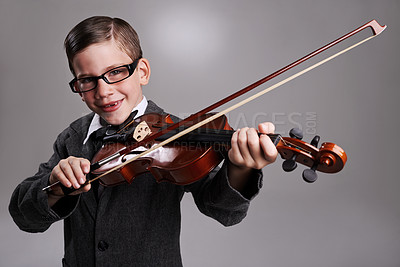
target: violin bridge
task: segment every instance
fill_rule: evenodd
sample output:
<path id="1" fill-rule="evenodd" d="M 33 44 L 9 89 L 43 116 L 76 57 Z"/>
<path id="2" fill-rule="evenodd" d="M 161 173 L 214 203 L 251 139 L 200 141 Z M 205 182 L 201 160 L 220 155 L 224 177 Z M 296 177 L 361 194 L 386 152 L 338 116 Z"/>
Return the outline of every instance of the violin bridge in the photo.
<path id="1" fill-rule="evenodd" d="M 136 127 L 132 136 L 137 142 L 139 142 L 146 138 L 148 136 L 152 133 L 150 128 L 146 121 L 141 121 Z"/>

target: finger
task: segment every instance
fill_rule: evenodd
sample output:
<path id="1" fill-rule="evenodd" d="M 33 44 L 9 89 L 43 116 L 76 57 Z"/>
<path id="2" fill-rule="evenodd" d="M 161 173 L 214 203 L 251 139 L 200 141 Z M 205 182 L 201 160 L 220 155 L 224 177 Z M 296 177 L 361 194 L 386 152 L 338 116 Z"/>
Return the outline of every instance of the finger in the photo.
<path id="1" fill-rule="evenodd" d="M 259 138 L 258 134 L 255 129 L 252 129 L 248 131 L 248 147 L 254 163 L 254 165 L 250 167 L 257 169 L 261 169 L 270 163 L 273 162 L 276 157 L 273 151 L 276 150 L 275 146 L 267 135 L 261 135 Z M 266 148 L 270 149 L 267 154 L 265 153 L 264 148 Z M 270 144 L 272 144 L 272 148 L 271 149 Z"/>
<path id="2" fill-rule="evenodd" d="M 260 158 L 262 158 L 262 149 L 261 151 L 259 136 L 256 130 L 257 129 L 252 128 L 247 131 L 247 145 L 249 153 L 250 156 L 256 161 Z"/>
<path id="3" fill-rule="evenodd" d="M 265 123 L 260 123 L 258 126 L 258 128 L 260 132 L 260 133 L 269 134 L 273 134 L 275 130 L 275 127 L 273 123 L 269 122 L 263 122 Z"/>
<path id="4" fill-rule="evenodd" d="M 82 158 L 81 161 L 81 165 L 82 171 L 83 171 L 85 175 L 89 173 L 90 171 L 90 165 L 91 165 L 90 161 L 84 158 Z"/>
<path id="5" fill-rule="evenodd" d="M 67 162 L 70 164 L 73 174 L 75 178 L 79 184 L 83 184 L 86 180 L 84 171 L 82 169 L 81 160 L 77 159 L 71 159 Z"/>
<path id="6" fill-rule="evenodd" d="M 257 134 L 254 129 L 244 128 L 238 133 L 238 148 L 246 166 L 253 166 L 254 164 L 254 159 L 251 151 L 250 150 L 250 145 L 253 150 L 257 146 L 258 138 Z M 256 138 L 251 138 L 251 134 L 249 138 L 249 133 L 251 132 L 254 131 L 253 133 L 255 137 Z"/>
<path id="7" fill-rule="evenodd" d="M 51 173 L 49 181 L 52 184 L 58 181 L 62 183 L 65 186 L 69 188 L 72 187 L 72 184 L 65 175 L 61 168 L 59 164 L 53 168 L 53 169 Z"/>
<path id="8" fill-rule="evenodd" d="M 74 172 L 72 164 L 74 164 L 72 159 L 69 158 L 65 160 L 61 160 L 59 163 L 59 165 L 64 175 L 69 181 L 75 189 L 76 189 L 80 188 L 80 184 L 78 182 L 74 173 Z"/>
<path id="9" fill-rule="evenodd" d="M 71 195 L 77 195 L 82 193 L 87 192 L 91 189 L 91 184 L 88 184 L 70 194 Z"/>
<path id="10" fill-rule="evenodd" d="M 231 148 L 228 153 L 228 156 L 231 162 L 236 165 L 241 165 L 244 161 L 244 160 L 240 152 L 238 141 L 238 137 L 240 130 L 239 128 L 238 130 L 233 133 L 231 140 Z"/>
<path id="11" fill-rule="evenodd" d="M 86 181 L 86 174 L 88 174 L 90 169 L 90 163 L 87 159 L 79 158 L 77 159 L 72 159 L 70 162 L 71 167 L 77 180 L 80 184 L 84 184 Z"/>
<path id="12" fill-rule="evenodd" d="M 261 135 L 260 138 L 260 145 L 262 149 L 264 158 L 267 162 L 269 165 L 269 163 L 273 163 L 276 160 L 278 152 L 277 151 L 276 147 L 271 140 L 267 135 Z"/>
<path id="13" fill-rule="evenodd" d="M 262 149 L 264 153 L 264 158 L 270 163 L 274 162 L 276 160 L 277 154 L 276 146 L 273 144 L 269 137 L 265 135 L 261 135 L 260 138 L 260 144 Z M 275 130 L 275 127 L 273 123 L 269 122 L 265 122 L 258 125 L 258 127 L 260 132 L 266 134 L 273 134 Z"/>

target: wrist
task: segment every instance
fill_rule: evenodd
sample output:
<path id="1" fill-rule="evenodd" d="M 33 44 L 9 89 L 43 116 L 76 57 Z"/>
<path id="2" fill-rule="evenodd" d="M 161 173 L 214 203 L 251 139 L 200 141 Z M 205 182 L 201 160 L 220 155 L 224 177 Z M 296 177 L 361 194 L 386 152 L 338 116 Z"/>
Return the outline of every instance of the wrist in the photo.
<path id="1" fill-rule="evenodd" d="M 252 173 L 254 169 L 244 166 L 240 166 L 236 165 L 229 161 L 227 167 L 228 180 L 230 185 L 235 189 L 240 192 L 242 192 L 245 187 L 246 187 L 248 180 Z"/>
<path id="2" fill-rule="evenodd" d="M 46 191 L 48 198 L 48 202 L 50 207 L 52 206 L 59 200 L 65 196 L 59 184 L 56 184 L 47 189 Z M 48 185 L 50 185 L 55 183 L 57 182 L 52 181 L 52 177 L 51 175 L 48 181 Z"/>
<path id="3" fill-rule="evenodd" d="M 58 201 L 65 196 L 63 195 L 61 195 L 54 193 L 54 190 L 50 191 L 47 192 L 48 199 L 48 203 L 51 208 L 57 201 Z M 61 192 L 62 194 L 62 189 Z"/>

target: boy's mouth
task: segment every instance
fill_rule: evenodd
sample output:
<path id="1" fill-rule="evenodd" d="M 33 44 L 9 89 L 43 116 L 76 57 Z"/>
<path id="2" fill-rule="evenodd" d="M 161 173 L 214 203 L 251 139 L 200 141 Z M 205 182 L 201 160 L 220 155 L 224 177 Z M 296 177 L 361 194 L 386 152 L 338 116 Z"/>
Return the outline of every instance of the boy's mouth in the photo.
<path id="1" fill-rule="evenodd" d="M 101 109 L 105 112 L 111 112 L 117 110 L 120 106 L 122 102 L 122 100 L 118 100 L 120 101 L 111 102 L 105 105 L 101 106 Z"/>
<path id="2" fill-rule="evenodd" d="M 114 102 L 114 103 L 107 105 L 105 105 L 105 108 L 111 107 L 117 105 L 117 102 Z"/>

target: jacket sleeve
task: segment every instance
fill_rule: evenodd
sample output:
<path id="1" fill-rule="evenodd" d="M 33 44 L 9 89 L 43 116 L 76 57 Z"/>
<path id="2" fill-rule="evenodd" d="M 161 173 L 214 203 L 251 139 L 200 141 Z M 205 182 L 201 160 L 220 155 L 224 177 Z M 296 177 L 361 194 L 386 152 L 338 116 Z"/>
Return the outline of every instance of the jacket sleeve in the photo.
<path id="1" fill-rule="evenodd" d="M 63 158 L 67 158 L 67 151 L 64 145 L 64 142 L 68 137 L 65 130 L 57 139 L 53 147 L 54 152 L 48 162 L 40 164 L 38 172 L 33 176 L 26 179 L 17 186 L 12 195 L 9 206 L 9 211 L 14 221 L 21 230 L 29 232 L 43 232 L 49 228 L 51 224 L 68 216 L 74 209 L 78 202 L 79 196 L 67 196 L 58 201 L 51 209 L 49 206 L 47 193 L 41 189 L 48 185 L 50 174 L 55 165 Z"/>
<path id="2" fill-rule="evenodd" d="M 261 170 L 255 170 L 249 180 L 246 189 L 241 193 L 230 186 L 227 173 L 227 163 L 225 161 L 221 168 L 216 168 L 206 177 L 192 184 L 185 187 L 185 191 L 192 193 L 195 202 L 200 211 L 204 214 L 215 219 L 225 226 L 230 226 L 241 222 L 246 215 L 251 201 L 258 193 L 262 186 L 262 179 L 263 175 Z"/>

